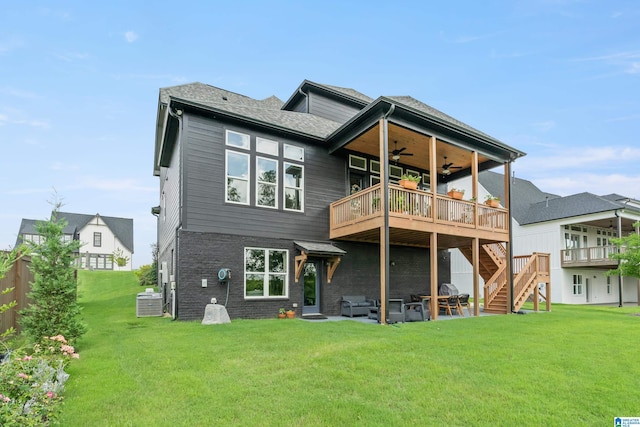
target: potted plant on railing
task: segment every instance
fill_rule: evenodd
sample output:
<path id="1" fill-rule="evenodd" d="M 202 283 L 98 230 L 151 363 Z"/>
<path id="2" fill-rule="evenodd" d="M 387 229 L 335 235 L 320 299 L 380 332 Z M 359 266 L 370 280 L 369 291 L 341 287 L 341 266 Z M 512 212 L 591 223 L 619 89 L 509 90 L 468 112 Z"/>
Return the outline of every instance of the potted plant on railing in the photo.
<path id="1" fill-rule="evenodd" d="M 454 199 L 460 200 L 463 198 L 465 190 L 464 189 L 452 188 L 447 192 L 448 196 Z"/>
<path id="2" fill-rule="evenodd" d="M 414 190 L 417 189 L 418 183 L 420 182 L 421 178 L 418 176 L 416 176 L 408 174 L 404 174 L 398 184 L 405 188 Z"/>
<path id="3" fill-rule="evenodd" d="M 489 205 L 491 207 L 499 207 L 500 203 L 500 197 L 498 196 L 493 196 L 490 194 L 485 197 L 485 204 Z"/>

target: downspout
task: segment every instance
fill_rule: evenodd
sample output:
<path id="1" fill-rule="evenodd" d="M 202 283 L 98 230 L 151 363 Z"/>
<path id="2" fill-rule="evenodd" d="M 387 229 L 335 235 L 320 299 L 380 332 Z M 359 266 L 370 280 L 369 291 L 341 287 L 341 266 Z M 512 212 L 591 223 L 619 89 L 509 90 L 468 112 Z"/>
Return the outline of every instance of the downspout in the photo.
<path id="1" fill-rule="evenodd" d="M 623 289 L 622 284 L 622 277 L 619 271 L 618 273 L 618 277 L 619 299 L 619 307 L 623 307 L 623 298 L 622 293 Z M 621 222 L 621 218 L 618 214 L 618 210 L 615 210 L 614 213 L 617 218 L 617 237 L 620 238 L 622 237 Z M 618 271 L 620 267 L 620 259 L 618 259 Z"/>
<path id="2" fill-rule="evenodd" d="M 177 261 L 180 259 L 179 254 L 179 231 L 182 227 L 183 192 L 182 189 L 183 178 L 180 174 L 179 179 L 180 179 L 179 192 L 179 223 L 175 230 L 174 241 L 175 252 L 173 256 L 175 257 L 175 264 L 172 259 L 170 265 L 174 265 L 174 280 L 169 283 L 170 288 L 175 287 L 172 291 L 172 302 L 174 309 L 172 312 L 172 319 L 173 321 L 177 320 L 179 316 L 178 309 L 178 296 L 176 280 L 179 276 L 179 269 L 180 263 Z M 180 152 L 180 164 L 183 164 L 182 158 L 184 149 L 181 138 L 183 124 L 182 119 L 183 110 L 177 108 L 174 114 L 170 105 L 168 107 L 168 113 L 178 121 L 179 125 L 177 138 L 179 142 Z"/>
<path id="3" fill-rule="evenodd" d="M 511 209 L 512 201 L 512 196 L 511 163 L 514 159 L 510 159 L 510 160 L 507 164 L 508 188 L 507 187 L 508 195 L 508 203 L 507 209 L 509 213 L 509 234 L 508 254 L 509 260 L 509 277 L 508 277 L 510 289 L 510 312 L 514 313 L 514 285 L 513 270 L 514 266 L 513 259 L 513 238 L 512 215 Z"/>
<path id="4" fill-rule="evenodd" d="M 384 178 L 383 183 L 382 192 L 384 210 L 384 237 L 385 243 L 384 252 L 385 256 L 384 257 L 387 264 L 384 269 L 385 273 L 384 281 L 385 293 L 385 308 L 384 319 L 381 318 L 381 323 L 385 323 L 388 317 L 389 285 L 390 278 L 389 273 L 389 267 L 388 263 L 390 258 L 389 231 L 389 190 L 388 192 L 389 178 L 388 174 L 389 168 L 389 155 L 388 126 L 388 119 L 395 109 L 395 104 L 391 104 L 390 108 L 383 117 L 383 153 L 382 166 L 385 172 L 383 175 Z"/>

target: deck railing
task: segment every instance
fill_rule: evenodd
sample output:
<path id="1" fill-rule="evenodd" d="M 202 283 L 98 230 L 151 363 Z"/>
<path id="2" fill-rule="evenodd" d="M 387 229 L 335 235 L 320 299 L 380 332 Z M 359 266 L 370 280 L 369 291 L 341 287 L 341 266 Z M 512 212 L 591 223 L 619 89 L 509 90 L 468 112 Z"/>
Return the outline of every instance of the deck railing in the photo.
<path id="1" fill-rule="evenodd" d="M 596 266 L 600 265 L 607 266 L 612 266 L 617 264 L 617 260 L 611 259 L 610 255 L 619 252 L 619 247 L 612 245 L 607 246 L 600 246 L 583 248 L 567 249 L 561 250 L 561 261 L 562 267 L 577 266 Z"/>
<path id="2" fill-rule="evenodd" d="M 410 219 L 482 229 L 502 231 L 508 231 L 509 218 L 507 210 L 500 208 L 495 208 L 469 201 L 453 199 L 445 195 L 437 194 L 420 190 L 410 190 L 394 184 L 389 184 L 389 212 L 398 217 L 405 217 Z M 381 183 L 373 186 L 332 203 L 330 206 L 331 226 L 334 229 L 354 224 L 360 221 L 381 215 Z M 478 213 L 476 223 L 476 208 Z"/>

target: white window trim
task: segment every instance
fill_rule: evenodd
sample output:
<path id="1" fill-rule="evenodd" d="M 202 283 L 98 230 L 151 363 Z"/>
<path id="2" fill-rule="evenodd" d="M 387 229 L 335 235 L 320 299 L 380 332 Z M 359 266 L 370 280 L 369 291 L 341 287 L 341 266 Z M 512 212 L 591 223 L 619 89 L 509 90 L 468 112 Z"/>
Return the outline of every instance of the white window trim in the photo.
<path id="1" fill-rule="evenodd" d="M 286 172 L 283 173 L 283 210 L 293 212 L 304 212 L 305 208 L 305 176 L 304 165 L 299 164 L 285 161 L 283 164 L 283 168 L 285 172 L 288 165 L 299 166 L 302 170 L 302 178 L 300 187 L 292 187 L 286 185 Z M 291 209 L 286 207 L 286 191 L 288 188 L 300 190 L 301 194 L 301 205 L 300 209 Z"/>
<path id="2" fill-rule="evenodd" d="M 256 137 L 256 152 L 268 155 L 274 156 L 278 156 L 279 154 L 279 145 L 277 141 L 259 137 Z M 275 147 L 275 152 L 271 152 L 259 149 L 262 147 L 260 147 L 262 143 L 266 143 L 268 145 Z"/>
<path id="3" fill-rule="evenodd" d="M 255 182 L 256 186 L 255 193 L 255 205 L 258 207 L 272 209 L 278 209 L 279 205 L 278 201 L 279 199 L 279 167 L 280 163 L 278 159 L 259 156 L 256 156 L 256 173 Z M 259 195 L 259 184 L 262 183 L 259 179 L 258 168 L 258 163 L 260 159 L 270 161 L 275 163 L 276 169 L 276 180 L 275 184 L 264 182 L 264 184 L 271 185 L 275 187 L 275 206 L 262 205 L 258 203 Z"/>
<path id="4" fill-rule="evenodd" d="M 289 298 L 289 250 L 285 249 L 254 247 L 245 247 L 243 251 L 244 257 L 243 289 L 244 299 L 252 300 L 259 299 L 280 299 Z M 265 270 L 268 270 L 269 260 L 269 251 L 279 251 L 285 253 L 285 271 L 282 273 L 271 273 L 267 271 L 257 272 L 246 272 L 246 258 L 247 250 L 261 250 L 265 252 Z M 263 292 L 262 296 L 247 296 L 246 280 L 247 274 L 264 274 Z M 277 295 L 273 296 L 269 295 L 264 295 L 265 292 L 268 292 L 269 286 L 268 288 L 269 283 L 268 278 L 270 274 L 277 275 L 282 275 L 284 278 L 284 295 Z"/>
<path id="5" fill-rule="evenodd" d="M 366 158 L 350 154 L 349 157 L 349 167 L 352 169 L 367 171 L 367 160 Z M 351 160 L 356 160 L 360 161 L 365 165 L 362 167 L 353 164 Z"/>
<path id="6" fill-rule="evenodd" d="M 233 147 L 239 149 L 250 150 L 250 136 L 247 134 L 227 129 L 225 133 L 225 145 L 231 147 Z M 245 142 L 246 140 L 246 146 L 240 146 L 234 145 L 229 143 L 229 134 L 233 134 L 240 135 Z"/>
<path id="7" fill-rule="evenodd" d="M 250 162 L 251 156 L 247 153 L 245 153 L 238 151 L 226 149 L 225 152 L 225 173 L 224 184 L 225 202 L 228 203 L 243 205 L 250 205 L 251 196 L 250 192 L 251 174 Z M 246 157 L 247 161 L 247 179 L 241 177 L 231 176 L 228 173 L 228 157 L 229 153 L 240 155 Z M 228 197 L 228 178 L 231 178 L 241 180 L 246 180 L 247 184 L 247 195 L 246 202 L 229 200 Z"/>
<path id="8" fill-rule="evenodd" d="M 380 162 L 376 160 L 370 160 L 370 170 L 372 174 L 380 174 Z"/>
<path id="9" fill-rule="evenodd" d="M 304 162 L 305 156 L 304 148 L 294 145 L 288 144 L 284 144 L 283 154 L 283 158 L 286 159 L 295 161 L 300 162 Z M 290 148 L 297 150 L 300 150 L 301 154 L 301 158 L 295 158 L 287 155 L 287 150 Z"/>
<path id="10" fill-rule="evenodd" d="M 403 168 L 398 166 L 393 165 L 389 165 L 389 177 L 391 178 L 395 178 L 399 179 L 402 177 L 403 173 Z"/>

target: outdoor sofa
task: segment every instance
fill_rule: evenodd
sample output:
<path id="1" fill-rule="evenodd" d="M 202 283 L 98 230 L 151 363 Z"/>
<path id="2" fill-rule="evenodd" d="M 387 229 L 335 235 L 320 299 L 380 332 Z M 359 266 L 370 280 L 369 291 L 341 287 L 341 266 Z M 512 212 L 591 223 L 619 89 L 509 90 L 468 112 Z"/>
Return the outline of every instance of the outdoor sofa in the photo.
<path id="1" fill-rule="evenodd" d="M 364 315 L 368 316 L 371 308 L 377 307 L 376 301 L 372 299 L 368 299 L 365 295 L 352 295 L 350 296 L 343 296 L 341 302 L 341 315 L 351 317 Z"/>

